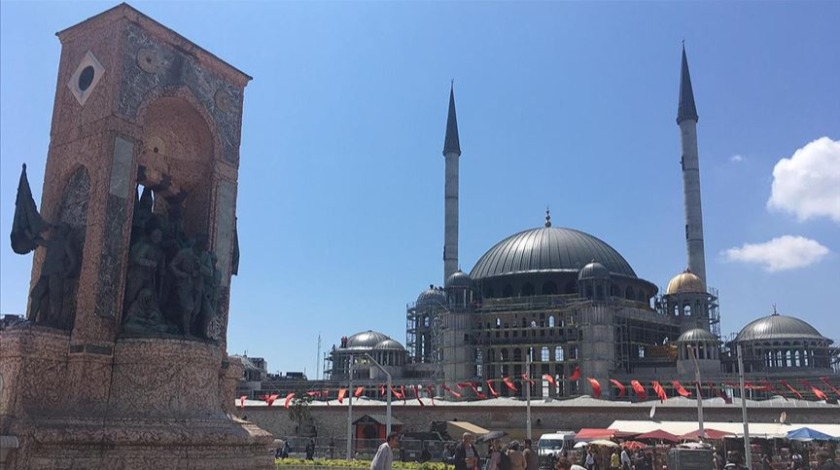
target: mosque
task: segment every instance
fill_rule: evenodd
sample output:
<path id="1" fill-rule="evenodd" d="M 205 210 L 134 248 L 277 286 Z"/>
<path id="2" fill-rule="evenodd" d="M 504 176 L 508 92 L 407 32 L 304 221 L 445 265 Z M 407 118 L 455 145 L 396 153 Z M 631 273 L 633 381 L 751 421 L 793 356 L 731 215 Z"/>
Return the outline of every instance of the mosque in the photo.
<path id="1" fill-rule="evenodd" d="M 686 54 L 683 48 L 677 118 L 681 140 L 688 268 L 673 277 L 662 294 L 654 283 L 638 276 L 624 257 L 606 242 L 576 229 L 553 227 L 547 210 L 544 226 L 520 231 L 498 242 L 479 258 L 469 273 L 458 270 L 458 180 L 460 149 L 454 94 L 451 89 L 443 153 L 445 160 L 444 287 L 428 286 L 406 310 L 406 346 L 383 334 L 370 330 L 346 337 L 328 353 L 327 381 L 344 383 L 351 377 L 357 384 L 383 382 L 387 371 L 396 383 L 413 384 L 435 395 L 466 399 L 496 396 L 517 396 L 562 398 L 591 395 L 603 398 L 634 397 L 643 400 L 646 393 L 688 396 L 681 382 L 701 387 L 703 396 L 731 397 L 738 379 L 738 349 L 752 399 L 793 393 L 807 399 L 825 399 L 819 393 L 839 393 L 840 349 L 804 320 L 776 313 L 750 322 L 730 341 L 721 340 L 717 291 L 707 287 L 696 127 L 698 120 Z"/>

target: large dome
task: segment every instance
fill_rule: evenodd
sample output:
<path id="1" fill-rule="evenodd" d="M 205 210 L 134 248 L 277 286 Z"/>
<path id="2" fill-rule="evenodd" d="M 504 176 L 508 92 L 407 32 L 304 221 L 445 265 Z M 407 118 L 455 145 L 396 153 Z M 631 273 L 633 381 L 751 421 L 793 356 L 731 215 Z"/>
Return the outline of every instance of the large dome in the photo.
<path id="1" fill-rule="evenodd" d="M 370 349 L 382 342 L 390 339 L 388 336 L 381 333 L 370 330 L 358 333 L 349 337 L 347 340 L 347 344 L 346 348 L 366 349 Z"/>
<path id="2" fill-rule="evenodd" d="M 513 274 L 543 272 L 577 272 L 594 260 L 606 267 L 610 273 L 628 277 L 636 278 L 636 274 L 624 258 L 608 244 L 593 236 L 573 229 L 550 227 L 542 227 L 517 233 L 499 242 L 482 256 L 475 265 L 470 274 L 473 280 L 488 278 Z"/>
<path id="3" fill-rule="evenodd" d="M 784 315 L 774 314 L 769 316 L 757 319 L 746 325 L 735 338 L 735 342 L 775 340 L 808 339 L 826 340 L 831 341 L 823 336 L 812 326 L 806 322 L 797 318 Z"/>

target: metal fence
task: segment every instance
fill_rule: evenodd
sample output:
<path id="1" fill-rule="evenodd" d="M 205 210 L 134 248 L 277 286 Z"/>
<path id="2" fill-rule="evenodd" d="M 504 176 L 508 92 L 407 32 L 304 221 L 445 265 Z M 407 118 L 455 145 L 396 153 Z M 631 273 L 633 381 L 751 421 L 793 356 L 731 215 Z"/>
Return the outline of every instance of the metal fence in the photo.
<path id="1" fill-rule="evenodd" d="M 302 459 L 306 457 L 305 451 L 306 445 L 312 438 L 315 442 L 315 448 L 314 459 L 347 459 L 347 438 L 313 437 L 315 438 L 294 436 L 279 439 L 283 441 L 288 441 L 290 445 L 289 457 Z M 424 440 L 401 438 L 398 447 L 394 451 L 394 460 L 409 462 L 421 461 L 424 447 L 428 449 L 431 462 L 445 462 L 446 448 L 453 449 L 457 442 L 452 441 Z M 379 447 L 384 441 L 376 439 L 353 439 L 352 446 L 352 459 L 371 460 Z"/>

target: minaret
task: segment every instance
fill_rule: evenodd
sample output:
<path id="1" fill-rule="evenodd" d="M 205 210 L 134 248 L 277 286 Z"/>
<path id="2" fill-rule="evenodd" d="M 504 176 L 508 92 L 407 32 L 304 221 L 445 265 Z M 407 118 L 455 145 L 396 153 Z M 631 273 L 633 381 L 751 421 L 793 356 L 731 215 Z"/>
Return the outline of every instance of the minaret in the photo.
<path id="1" fill-rule="evenodd" d="M 459 158 L 461 154 L 456 115 L 454 96 L 454 81 L 450 91 L 449 106 L 443 154 L 445 158 L 445 222 L 444 245 L 444 273 L 443 286 L 450 276 L 458 270 L 458 262 L 459 196 Z"/>
<path id="2" fill-rule="evenodd" d="M 683 175 L 685 214 L 686 225 L 685 229 L 689 269 L 703 281 L 703 285 L 707 286 L 706 278 L 703 231 L 699 166 L 696 125 L 698 121 L 698 117 L 693 94 L 685 49 L 683 44 L 678 113 L 676 121 L 680 128 L 681 134 L 681 146 L 682 152 L 681 163 Z"/>

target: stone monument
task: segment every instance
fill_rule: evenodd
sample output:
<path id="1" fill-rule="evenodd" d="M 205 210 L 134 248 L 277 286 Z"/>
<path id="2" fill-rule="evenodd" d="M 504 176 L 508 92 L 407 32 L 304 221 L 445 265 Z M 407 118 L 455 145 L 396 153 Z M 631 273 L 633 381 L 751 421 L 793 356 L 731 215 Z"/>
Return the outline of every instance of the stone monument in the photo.
<path id="1" fill-rule="evenodd" d="M 35 207 L 23 167 L 11 243 L 17 253 L 34 252 L 28 321 L 0 332 L 0 467 L 14 469 L 272 469 L 271 435 L 231 415 L 235 386 L 243 370 L 225 354 L 230 281 L 238 266 L 235 216 L 243 94 L 250 77 L 128 5 L 121 4 L 57 34 L 62 46 L 49 149 L 40 212 Z"/>

